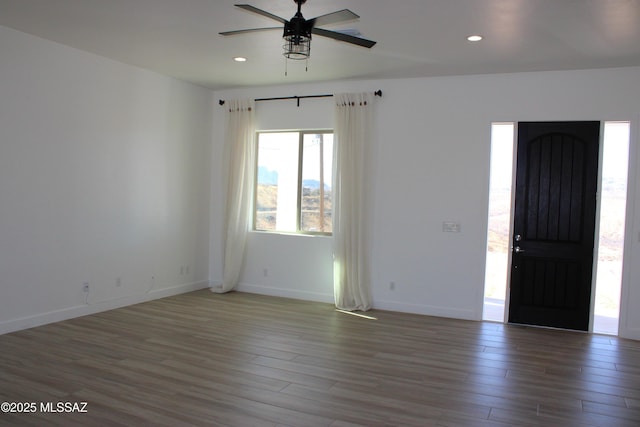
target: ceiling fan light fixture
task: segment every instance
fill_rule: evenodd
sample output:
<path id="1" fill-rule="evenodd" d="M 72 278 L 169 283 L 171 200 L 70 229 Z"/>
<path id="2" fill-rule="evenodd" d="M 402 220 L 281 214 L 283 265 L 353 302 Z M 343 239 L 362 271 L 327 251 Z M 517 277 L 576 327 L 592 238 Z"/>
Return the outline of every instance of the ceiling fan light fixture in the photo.
<path id="1" fill-rule="evenodd" d="M 285 43 L 283 46 L 283 54 L 287 59 L 296 60 L 305 60 L 309 58 L 310 54 L 310 46 L 311 38 L 303 35 L 293 35 L 289 36 L 284 36 Z"/>
<path id="2" fill-rule="evenodd" d="M 283 38 L 285 42 L 283 46 L 284 51 L 283 54 L 287 59 L 298 60 L 305 60 L 309 58 L 310 54 L 310 47 L 312 30 L 313 26 L 310 22 L 305 20 L 302 15 L 299 6 L 305 2 L 302 1 L 298 3 L 299 9 L 295 16 L 290 21 L 285 24 Z"/>

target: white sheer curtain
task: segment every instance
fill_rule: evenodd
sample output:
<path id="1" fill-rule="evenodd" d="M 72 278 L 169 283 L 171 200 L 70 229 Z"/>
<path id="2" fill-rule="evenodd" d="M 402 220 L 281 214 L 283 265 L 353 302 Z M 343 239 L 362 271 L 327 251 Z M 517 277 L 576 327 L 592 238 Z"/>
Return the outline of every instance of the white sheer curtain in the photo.
<path id="1" fill-rule="evenodd" d="M 220 293 L 229 292 L 237 287 L 244 261 L 246 243 L 249 230 L 252 208 L 255 159 L 255 129 L 254 118 L 255 104 L 253 100 L 228 100 L 228 115 L 225 145 L 225 158 L 228 169 L 227 174 L 224 257 L 223 268 L 223 281 L 220 287 L 213 287 L 212 291 Z"/>
<path id="2" fill-rule="evenodd" d="M 336 307 L 345 310 L 360 310 L 365 311 L 371 309 L 371 302 L 367 223 L 366 177 L 368 148 L 370 140 L 373 117 L 373 94 L 336 94 L 334 143 L 333 210 L 334 268 L 334 294 Z"/>

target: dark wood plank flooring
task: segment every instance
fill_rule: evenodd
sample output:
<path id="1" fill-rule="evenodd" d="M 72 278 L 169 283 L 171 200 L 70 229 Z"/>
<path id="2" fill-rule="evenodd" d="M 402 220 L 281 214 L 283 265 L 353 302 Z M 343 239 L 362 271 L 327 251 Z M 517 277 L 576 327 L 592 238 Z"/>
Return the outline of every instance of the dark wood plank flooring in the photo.
<path id="1" fill-rule="evenodd" d="M 36 403 L 36 413 L 0 413 L 0 425 L 124 426 L 418 426 L 640 426 L 640 342 L 605 336 L 378 311 L 365 313 L 375 320 L 337 312 L 332 305 L 240 293 L 217 295 L 204 290 L 0 336 L 0 402 Z M 87 403 L 86 413 L 53 413 L 40 410 L 48 402 Z"/>

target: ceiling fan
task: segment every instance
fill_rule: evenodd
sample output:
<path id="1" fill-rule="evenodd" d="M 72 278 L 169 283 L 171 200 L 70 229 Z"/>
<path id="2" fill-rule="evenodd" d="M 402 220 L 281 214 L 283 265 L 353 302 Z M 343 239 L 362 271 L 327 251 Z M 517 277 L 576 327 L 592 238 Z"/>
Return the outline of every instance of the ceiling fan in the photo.
<path id="1" fill-rule="evenodd" d="M 283 37 L 285 41 L 284 50 L 284 56 L 289 59 L 308 59 L 310 55 L 310 43 L 312 34 L 337 40 L 368 48 L 374 47 L 376 42 L 345 33 L 318 28 L 320 26 L 358 19 L 358 15 L 349 10 L 345 9 L 306 20 L 301 13 L 301 7 L 307 0 L 293 0 L 297 5 L 297 12 L 293 18 L 287 20 L 263 10 L 247 4 L 235 4 L 238 8 L 264 16 L 284 24 L 284 32 Z M 225 36 L 268 30 L 281 29 L 283 27 L 266 27 L 222 32 L 218 34 Z"/>

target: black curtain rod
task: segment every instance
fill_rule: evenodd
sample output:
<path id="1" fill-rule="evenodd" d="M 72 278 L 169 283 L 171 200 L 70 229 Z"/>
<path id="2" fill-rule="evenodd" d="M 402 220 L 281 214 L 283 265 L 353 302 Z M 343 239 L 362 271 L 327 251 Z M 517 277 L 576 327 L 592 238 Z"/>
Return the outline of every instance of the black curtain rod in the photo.
<path id="1" fill-rule="evenodd" d="M 333 97 L 333 94 L 324 94 L 320 95 L 312 95 L 298 96 L 280 97 L 264 98 L 260 98 L 253 100 L 256 102 L 265 101 L 284 100 L 288 100 L 293 99 L 297 100 L 297 106 L 300 107 L 300 99 L 313 98 L 318 98 Z M 376 96 L 382 97 L 382 90 L 378 90 L 374 92 L 375 97 Z M 221 106 L 225 104 L 225 100 L 221 99 L 218 101 Z"/>

